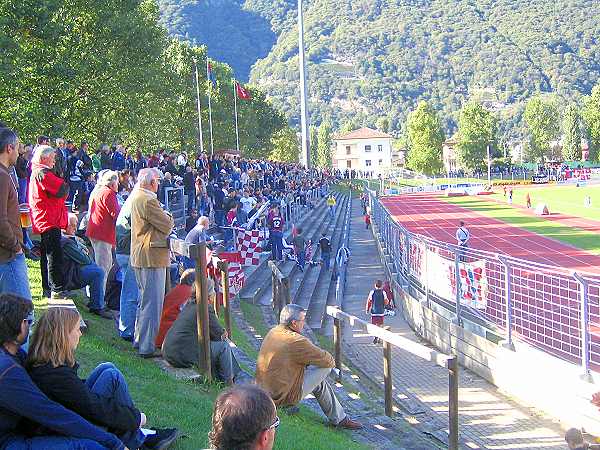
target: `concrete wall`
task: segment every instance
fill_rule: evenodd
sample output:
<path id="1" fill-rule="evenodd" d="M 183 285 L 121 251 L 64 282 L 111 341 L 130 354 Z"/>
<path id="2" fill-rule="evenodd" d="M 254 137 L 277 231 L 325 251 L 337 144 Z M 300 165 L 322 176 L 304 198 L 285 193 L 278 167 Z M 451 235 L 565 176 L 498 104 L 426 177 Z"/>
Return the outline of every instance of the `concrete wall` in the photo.
<path id="1" fill-rule="evenodd" d="M 580 366 L 561 360 L 518 340 L 514 340 L 514 350 L 506 348 L 492 334 L 491 339 L 486 338 L 479 325 L 466 322 L 463 327 L 456 326 L 449 318 L 453 313 L 435 304 L 435 310 L 427 307 L 426 303 L 410 295 L 406 285 L 402 286 L 402 279 L 395 273 L 390 256 L 383 245 L 375 223 L 373 229 L 382 261 L 393 287 L 397 304 L 402 308 L 402 314 L 415 332 L 441 351 L 458 356 L 460 364 L 484 378 L 499 388 L 499 390 L 527 406 L 531 406 L 560 421 L 563 427 L 582 427 L 596 436 L 600 436 L 600 411 L 590 403 L 592 394 L 600 390 L 600 374 L 593 373 L 590 380 L 582 378 L 583 371 Z"/>

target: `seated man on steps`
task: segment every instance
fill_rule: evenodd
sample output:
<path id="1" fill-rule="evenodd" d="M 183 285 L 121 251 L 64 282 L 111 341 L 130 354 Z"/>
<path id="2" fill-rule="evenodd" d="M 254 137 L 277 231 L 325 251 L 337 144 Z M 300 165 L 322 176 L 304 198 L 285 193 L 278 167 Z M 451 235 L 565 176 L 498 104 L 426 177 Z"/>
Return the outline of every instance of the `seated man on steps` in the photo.
<path id="1" fill-rule="evenodd" d="M 199 360 L 198 347 L 198 334 L 195 295 L 195 270 L 192 269 L 184 272 L 185 278 L 182 283 L 189 283 L 189 295 L 187 304 L 179 302 L 179 305 L 185 305 L 177 315 L 178 306 L 175 297 L 169 302 L 167 314 L 163 315 L 162 321 L 175 320 L 171 325 L 161 323 L 161 332 L 166 334 L 162 343 L 162 353 L 166 361 L 173 366 L 184 368 L 198 365 Z M 209 303 L 209 315 L 210 343 L 212 372 L 219 380 L 229 384 L 239 381 L 238 376 L 242 372 L 229 344 L 229 337 L 226 330 L 222 328 L 212 306 Z M 209 296 L 214 300 L 214 283 L 209 278 Z M 156 341 L 157 347 L 161 341 Z M 174 314 L 177 319 L 172 319 Z"/>
<path id="2" fill-rule="evenodd" d="M 295 405 L 308 395 L 313 394 L 332 425 L 342 428 L 353 429 L 363 428 L 361 424 L 349 418 L 344 411 L 332 388 L 326 379 L 334 366 L 334 359 L 330 354 L 311 343 L 309 339 L 301 334 L 305 321 L 305 310 L 297 304 L 288 304 L 282 310 L 280 316 L 280 324 L 269 331 L 263 342 L 257 359 L 256 380 L 258 384 L 270 393 L 272 398 L 277 406 L 291 406 Z"/>

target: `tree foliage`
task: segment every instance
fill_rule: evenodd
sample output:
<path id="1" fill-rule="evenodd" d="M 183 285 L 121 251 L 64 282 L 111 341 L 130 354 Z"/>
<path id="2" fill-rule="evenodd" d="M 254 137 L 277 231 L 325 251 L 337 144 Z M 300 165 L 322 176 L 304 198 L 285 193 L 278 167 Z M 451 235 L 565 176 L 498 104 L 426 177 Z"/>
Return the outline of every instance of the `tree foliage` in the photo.
<path id="1" fill-rule="evenodd" d="M 322 168 L 328 168 L 332 167 L 332 130 L 331 125 L 328 121 L 323 121 L 320 125 L 318 129 L 318 150 L 317 167 Z"/>
<path id="2" fill-rule="evenodd" d="M 562 156 L 565 161 L 576 161 L 581 160 L 582 156 L 581 149 L 581 141 L 582 137 L 581 124 L 581 120 L 578 108 L 576 104 L 569 104 L 565 110 L 562 123 L 563 138 L 562 147 Z"/>
<path id="3" fill-rule="evenodd" d="M 289 127 L 285 127 L 274 134 L 271 140 L 271 146 L 272 150 L 269 156 L 270 159 L 274 161 L 285 162 L 299 162 L 300 144 L 296 131 Z"/>
<path id="4" fill-rule="evenodd" d="M 466 104 L 460 111 L 459 122 L 457 156 L 459 166 L 471 171 L 476 169 L 480 169 L 487 165 L 487 145 L 491 148 L 495 146 L 497 127 L 497 120 L 495 116 L 481 105 L 481 103 L 472 101 Z"/>
<path id="5" fill-rule="evenodd" d="M 590 145 L 590 158 L 594 160 L 599 160 L 600 142 L 600 83 L 593 88 L 591 95 L 584 98 L 583 118 L 589 131 Z"/>
<path id="6" fill-rule="evenodd" d="M 201 95 L 204 148 L 209 149 L 207 98 L 209 86 L 206 77 L 206 50 L 168 37 L 165 31 L 158 23 L 159 14 L 154 0 L 49 0 L 41 2 L 33 0 L 5 0 L 0 3 L 0 111 L 0 118 L 18 130 L 25 140 L 32 140 L 36 135 L 65 136 L 75 140 L 86 140 L 94 146 L 114 139 L 146 150 L 156 146 L 185 150 L 195 149 L 198 141 L 193 59 L 198 60 Z M 252 87 L 253 100 L 239 104 L 241 150 L 248 155 L 267 155 L 271 150 L 271 135 L 285 126 L 285 117 L 273 108 L 262 92 Z M 211 92 L 215 148 L 235 148 L 235 134 L 233 108 L 232 71 L 226 64 L 212 61 L 216 83 Z"/>
<path id="7" fill-rule="evenodd" d="M 309 129 L 310 139 L 310 158 L 312 167 L 318 166 L 318 147 L 319 143 L 318 134 L 318 127 L 311 125 Z"/>
<path id="8" fill-rule="evenodd" d="M 415 171 L 429 175 L 437 173 L 442 169 L 442 146 L 444 139 L 444 134 L 440 120 L 435 110 L 425 102 L 420 102 L 415 110 L 409 114 L 407 124 L 407 137 L 409 149 L 408 156 L 408 167 Z"/>
<path id="9" fill-rule="evenodd" d="M 543 97 L 538 95 L 528 101 L 524 114 L 524 118 L 530 134 L 530 138 L 527 155 L 529 160 L 536 161 L 543 161 L 551 156 L 551 143 L 559 138 L 560 128 L 560 114 L 554 98 Z"/>

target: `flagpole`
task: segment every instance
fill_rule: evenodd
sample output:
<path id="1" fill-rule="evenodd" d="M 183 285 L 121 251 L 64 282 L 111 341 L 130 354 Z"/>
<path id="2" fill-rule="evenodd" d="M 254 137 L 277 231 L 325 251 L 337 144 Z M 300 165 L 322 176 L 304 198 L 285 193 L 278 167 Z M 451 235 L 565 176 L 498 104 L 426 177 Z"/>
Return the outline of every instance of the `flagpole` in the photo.
<path id="1" fill-rule="evenodd" d="M 300 82 L 300 95 L 301 117 L 301 146 L 302 158 L 307 170 L 315 163 L 310 161 L 310 149 L 309 116 L 307 94 L 307 73 L 305 57 L 304 32 L 303 7 L 303 0 L 298 0 L 298 29 L 299 37 L 298 44 L 299 60 Z"/>
<path id="2" fill-rule="evenodd" d="M 238 155 L 240 155 L 239 140 L 238 118 L 237 104 L 237 100 L 236 81 L 234 78 L 233 83 L 234 107 L 235 111 L 235 119 L 236 141 L 236 148 Z"/>
<path id="3" fill-rule="evenodd" d="M 197 103 L 198 125 L 199 129 L 200 151 L 202 153 L 204 152 L 203 143 L 202 121 L 201 116 L 200 93 L 199 86 L 199 82 L 197 62 L 196 58 L 193 58 L 195 73 L 196 89 Z"/>
<path id="4" fill-rule="evenodd" d="M 210 142 L 211 157 L 214 152 L 213 139 L 212 116 L 211 102 L 212 86 L 212 80 L 210 79 L 209 64 L 208 55 L 206 61 L 207 75 L 207 79 L 209 83 L 208 105 L 209 117 Z"/>

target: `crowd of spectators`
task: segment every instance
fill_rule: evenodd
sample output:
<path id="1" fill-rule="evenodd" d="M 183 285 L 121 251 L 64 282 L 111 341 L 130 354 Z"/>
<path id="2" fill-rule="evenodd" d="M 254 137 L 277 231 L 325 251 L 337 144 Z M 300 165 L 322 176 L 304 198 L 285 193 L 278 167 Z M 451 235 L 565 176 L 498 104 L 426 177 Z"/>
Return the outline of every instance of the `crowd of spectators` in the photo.
<path id="1" fill-rule="evenodd" d="M 165 151 L 147 156 L 119 145 L 105 146 L 92 154 L 86 142 L 76 146 L 72 141 L 39 136 L 36 145 L 22 144 L 13 130 L 0 124 L 0 340 L 0 448 L 114 449 L 167 448 L 180 435 L 175 428 L 153 429 L 146 426 L 150 419 L 136 407 L 123 376 L 111 362 L 99 365 L 86 380 L 80 379 L 74 354 L 84 323 L 76 308 L 57 304 L 40 317 L 34 317 L 26 258 L 39 259 L 43 295 L 51 299 L 67 299 L 75 289 L 87 289 L 89 313 L 115 321 L 120 337 L 131 342 L 141 358 L 163 357 L 174 366 L 187 367 L 198 363 L 194 270 L 171 273 L 175 262 L 169 250 L 168 238 L 178 232 L 190 243 L 211 242 L 211 233 L 221 234 L 227 248 L 233 243 L 232 226 L 268 226 L 275 258 L 280 259 L 280 240 L 284 222 L 290 218 L 290 206 L 294 203 L 310 209 L 314 191 L 324 198 L 334 175 L 325 171 L 306 171 L 297 165 L 200 154 L 193 159 Z M 210 440 L 216 448 L 238 448 L 227 443 L 242 439 L 256 444 L 255 448 L 271 448 L 278 422 L 274 404 L 289 405 L 298 402 L 306 393 L 297 389 L 304 372 L 302 367 L 314 364 L 330 371 L 331 359 L 322 350 L 313 362 L 311 355 L 293 362 L 294 378 L 281 381 L 291 383 L 294 394 L 281 403 L 279 392 L 270 383 L 261 350 L 258 383 L 264 389 L 248 386 L 225 392 L 216 403 Z M 231 348 L 230 337 L 210 311 L 210 334 L 213 371 L 221 381 L 232 385 L 249 377 L 240 367 Z M 321 369 L 306 388 L 328 404 L 323 408 L 334 425 L 355 429 L 358 425 L 346 417 L 325 380 L 325 371 Z M 229 423 L 221 411 L 250 398 L 258 398 L 264 405 L 260 416 L 251 411 L 235 411 L 250 420 L 247 429 L 232 434 L 237 419 Z M 186 206 L 185 229 L 177 230 L 172 214 L 165 208 L 171 187 L 182 186 Z M 289 315 L 265 343 L 272 345 L 282 335 L 296 346 L 302 331 L 297 315 Z M 108 298 L 109 287 L 117 278 L 120 283 L 117 301 Z M 213 281 L 208 285 L 212 303 L 217 300 Z M 301 233 L 294 246 L 303 246 Z M 290 353 L 284 346 L 278 358 Z"/>

